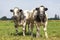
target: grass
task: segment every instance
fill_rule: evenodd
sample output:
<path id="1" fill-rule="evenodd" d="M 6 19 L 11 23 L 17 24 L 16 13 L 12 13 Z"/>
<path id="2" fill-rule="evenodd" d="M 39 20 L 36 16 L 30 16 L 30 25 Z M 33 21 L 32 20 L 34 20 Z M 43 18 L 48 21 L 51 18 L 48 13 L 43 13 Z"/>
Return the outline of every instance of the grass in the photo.
<path id="1" fill-rule="evenodd" d="M 43 27 L 40 27 L 40 31 L 41 37 L 37 38 L 34 36 L 32 39 L 30 35 L 28 35 L 28 30 L 26 29 L 27 30 L 25 38 L 23 35 L 22 37 L 22 27 L 20 27 L 18 28 L 19 32 L 19 35 L 15 35 L 15 31 L 14 24 L 12 20 L 11 21 L 9 20 L 4 21 L 0 20 L 0 40 L 60 40 L 60 20 L 50 20 L 48 21 L 48 25 L 47 29 L 49 38 L 47 39 L 45 39 L 44 34 Z M 33 32 L 35 36 L 36 34 L 36 27 L 34 27 L 34 31 Z M 27 26 L 27 28 L 28 28 L 28 27 Z"/>

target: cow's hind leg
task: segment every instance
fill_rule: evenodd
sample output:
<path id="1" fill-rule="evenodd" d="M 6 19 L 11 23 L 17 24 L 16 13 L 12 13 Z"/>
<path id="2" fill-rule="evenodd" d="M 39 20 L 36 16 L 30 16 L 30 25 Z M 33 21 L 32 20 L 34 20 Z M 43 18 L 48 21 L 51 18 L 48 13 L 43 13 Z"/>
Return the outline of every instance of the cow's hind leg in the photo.
<path id="1" fill-rule="evenodd" d="M 29 22 L 28 27 L 28 31 L 30 35 L 31 33 L 31 24 Z"/>
<path id="2" fill-rule="evenodd" d="M 45 22 L 44 27 L 44 29 L 45 37 L 48 38 L 47 29 L 47 22 Z"/>
<path id="3" fill-rule="evenodd" d="M 28 31 L 29 29 L 29 35 L 30 33 L 32 38 L 33 36 L 33 23 L 30 23 L 29 26 Z"/>

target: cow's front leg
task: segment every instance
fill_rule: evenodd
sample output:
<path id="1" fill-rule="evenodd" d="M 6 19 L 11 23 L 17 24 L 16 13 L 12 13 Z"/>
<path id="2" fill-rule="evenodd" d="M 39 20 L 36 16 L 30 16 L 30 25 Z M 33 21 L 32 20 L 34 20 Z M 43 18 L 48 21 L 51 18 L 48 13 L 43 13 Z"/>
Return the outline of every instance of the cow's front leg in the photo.
<path id="1" fill-rule="evenodd" d="M 39 31 L 40 33 L 40 25 L 38 23 L 36 26 L 37 30 L 36 37 L 38 38 L 40 35 Z"/>
<path id="2" fill-rule="evenodd" d="M 23 26 L 23 36 L 25 36 L 25 33 L 26 29 L 25 31 L 26 23 L 24 23 Z"/>
<path id="3" fill-rule="evenodd" d="M 44 27 L 44 29 L 45 37 L 48 38 L 47 29 L 47 22 L 45 22 Z"/>
<path id="4" fill-rule="evenodd" d="M 18 34 L 18 25 L 15 25 L 16 34 Z"/>

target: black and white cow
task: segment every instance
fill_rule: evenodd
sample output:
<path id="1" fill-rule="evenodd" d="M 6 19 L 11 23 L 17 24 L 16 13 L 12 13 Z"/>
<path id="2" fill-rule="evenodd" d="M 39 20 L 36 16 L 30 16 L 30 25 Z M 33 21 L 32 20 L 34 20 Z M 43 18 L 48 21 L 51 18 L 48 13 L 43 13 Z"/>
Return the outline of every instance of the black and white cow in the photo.
<path id="1" fill-rule="evenodd" d="M 42 25 L 44 29 L 44 33 L 45 33 L 46 38 L 48 38 L 48 35 L 47 35 L 47 23 L 48 23 L 48 18 L 47 18 L 47 14 L 46 11 L 49 9 L 44 7 L 43 5 L 37 8 L 35 8 L 30 11 L 31 17 L 30 17 L 32 19 L 32 22 L 30 22 L 31 23 L 31 25 L 33 25 L 33 26 L 30 26 L 33 32 L 33 26 L 34 26 L 34 22 L 36 24 L 36 28 L 37 28 L 37 33 L 36 33 L 36 37 L 39 37 L 40 35 L 39 33 L 40 32 L 40 26 Z M 30 20 L 31 21 L 31 20 Z M 31 33 L 32 34 L 32 33 Z"/>
<path id="2" fill-rule="evenodd" d="M 16 35 L 18 32 L 18 26 L 22 26 L 23 28 L 23 36 L 25 36 L 25 27 L 26 29 L 25 25 L 26 27 L 26 22 L 25 17 L 23 13 L 23 10 L 18 8 L 18 7 L 13 8 L 15 9 L 10 9 L 10 12 L 13 12 L 13 16 L 14 22 L 15 26 L 14 24 L 16 31 Z"/>
<path id="3" fill-rule="evenodd" d="M 44 31 L 46 38 L 48 38 L 47 31 L 47 25 L 48 21 L 47 14 L 48 13 L 44 12 L 48 10 L 48 8 L 45 8 L 42 4 L 41 6 L 35 9 L 36 10 L 33 16 L 34 16 L 34 20 L 36 25 L 37 30 L 36 37 L 39 37 L 40 33 L 39 35 L 40 29 L 41 24 L 42 25 L 44 29 Z"/>

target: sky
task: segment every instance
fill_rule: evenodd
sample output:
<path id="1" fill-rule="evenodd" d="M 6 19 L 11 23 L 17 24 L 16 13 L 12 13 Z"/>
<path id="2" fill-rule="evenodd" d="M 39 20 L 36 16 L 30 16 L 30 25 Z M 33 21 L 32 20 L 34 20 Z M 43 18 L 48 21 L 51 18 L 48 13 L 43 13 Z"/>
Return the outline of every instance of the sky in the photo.
<path id="1" fill-rule="evenodd" d="M 19 7 L 20 9 L 27 10 L 31 10 L 32 9 L 40 6 L 43 5 L 48 8 L 47 15 L 48 13 L 48 18 L 52 18 L 51 17 L 53 18 L 55 14 L 59 15 L 60 17 L 60 0 L 0 0 L 0 18 L 4 16 L 8 16 L 6 17 L 10 18 L 14 15 L 10 12 L 10 9 L 13 9 L 15 7 Z"/>

